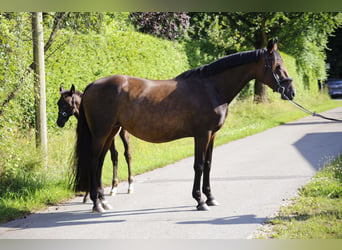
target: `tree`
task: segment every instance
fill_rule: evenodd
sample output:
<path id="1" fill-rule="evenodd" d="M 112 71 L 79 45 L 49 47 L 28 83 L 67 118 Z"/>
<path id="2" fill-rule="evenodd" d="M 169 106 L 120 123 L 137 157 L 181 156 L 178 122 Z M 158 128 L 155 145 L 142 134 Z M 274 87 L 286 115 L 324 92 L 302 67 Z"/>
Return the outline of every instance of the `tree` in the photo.
<path id="1" fill-rule="evenodd" d="M 224 28 L 234 32 L 236 36 L 245 38 L 241 42 L 245 43 L 245 47 L 257 49 L 261 49 L 266 47 L 268 39 L 270 39 L 273 35 L 273 28 L 275 24 L 277 25 L 279 20 L 282 16 L 278 13 L 272 12 L 253 12 L 245 13 L 237 12 L 235 13 L 224 13 L 222 19 L 223 24 L 224 22 Z M 266 86 L 261 82 L 255 79 L 254 88 L 254 102 L 266 102 L 267 100 Z"/>
<path id="2" fill-rule="evenodd" d="M 248 13 L 236 12 L 229 13 L 218 12 L 214 13 L 190 13 L 191 20 L 194 20 L 194 26 L 191 26 L 192 36 L 199 38 L 207 36 L 214 45 L 218 46 L 228 54 L 244 50 L 265 48 L 268 40 L 268 33 L 273 23 L 277 18 L 277 14 L 269 12 L 252 12 Z M 266 88 L 264 84 L 256 80 L 255 79 L 254 90 L 254 98 L 256 102 L 265 102 L 267 99 L 266 92 Z"/>
<path id="3" fill-rule="evenodd" d="M 189 16 L 184 12 L 131 12 L 130 15 L 131 22 L 136 26 L 139 31 L 150 34 L 167 39 L 174 40 L 184 36 L 189 26 Z"/>
<path id="4" fill-rule="evenodd" d="M 325 80 L 327 76 L 325 65 L 326 54 L 325 49 L 327 48 L 328 38 L 337 27 L 342 24 L 342 13 L 327 12 L 309 13 L 285 13 L 286 17 L 283 21 L 283 26 L 288 28 L 278 30 L 277 34 L 281 43 L 281 46 L 285 52 L 295 57 L 297 61 L 298 71 L 302 72 L 303 75 L 306 80 L 306 88 L 310 89 L 310 84 L 313 75 L 320 80 Z M 317 82 L 313 84 L 317 87 Z"/>
<path id="5" fill-rule="evenodd" d="M 45 81 L 45 75 L 44 52 L 44 43 L 42 19 L 42 12 L 36 12 L 32 14 L 32 35 L 33 43 L 34 83 L 35 110 L 36 140 L 36 147 L 41 151 L 43 162 L 46 166 L 47 160 L 47 135 L 46 112 L 46 104 Z"/>
<path id="6" fill-rule="evenodd" d="M 297 59 L 298 68 L 306 79 L 309 90 L 311 81 L 313 75 L 317 78 L 323 80 L 326 76 L 324 65 L 325 54 L 324 50 L 326 47 L 328 37 L 341 22 L 342 13 L 307 13 L 302 12 L 298 13 L 274 12 L 251 12 L 247 13 L 239 12 L 226 13 L 218 12 L 216 13 L 189 13 L 190 17 L 198 20 L 191 23 L 196 27 L 190 26 L 193 31 L 199 24 L 201 28 L 196 30 L 202 35 L 206 35 L 213 43 L 218 45 L 224 50 L 231 53 L 232 50 L 239 51 L 249 49 L 257 49 L 265 47 L 266 43 L 268 39 L 277 37 L 280 43 L 280 49 Z M 262 84 L 256 81 L 254 89 L 254 98 L 257 102 L 267 100 L 265 88 Z M 315 87 L 318 84 L 314 83 Z"/>

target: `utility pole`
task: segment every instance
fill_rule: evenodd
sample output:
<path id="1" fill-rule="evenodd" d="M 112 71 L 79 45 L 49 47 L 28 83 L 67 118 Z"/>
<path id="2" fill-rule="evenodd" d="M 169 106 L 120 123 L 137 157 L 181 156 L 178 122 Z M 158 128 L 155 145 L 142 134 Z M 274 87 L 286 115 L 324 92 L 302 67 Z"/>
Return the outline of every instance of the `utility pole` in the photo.
<path id="1" fill-rule="evenodd" d="M 35 130 L 36 140 L 36 147 L 41 153 L 42 160 L 42 164 L 47 165 L 47 136 L 46 113 L 46 107 L 45 74 L 44 51 L 43 24 L 42 26 L 42 12 L 33 12 L 32 15 L 32 27 L 33 49 L 34 73 L 34 87 L 35 109 L 35 122 L 36 126 Z"/>

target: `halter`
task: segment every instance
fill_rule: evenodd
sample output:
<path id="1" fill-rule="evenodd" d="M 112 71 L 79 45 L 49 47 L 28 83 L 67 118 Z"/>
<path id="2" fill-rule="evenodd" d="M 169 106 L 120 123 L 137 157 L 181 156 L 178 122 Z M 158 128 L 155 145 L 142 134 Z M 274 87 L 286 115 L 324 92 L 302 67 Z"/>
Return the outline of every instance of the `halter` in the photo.
<path id="1" fill-rule="evenodd" d="M 291 81 L 294 79 L 290 78 L 290 77 L 279 80 L 279 78 L 277 74 L 273 71 L 269 58 L 267 54 L 267 49 L 264 49 L 265 61 L 265 71 L 266 71 L 268 67 L 271 71 L 275 81 L 276 85 L 273 89 L 273 92 L 277 92 L 285 96 L 285 87 L 281 86 L 282 83 L 287 81 Z"/>
<path id="2" fill-rule="evenodd" d="M 58 113 L 64 118 L 68 118 L 72 116 L 73 114 L 74 116 L 75 110 L 75 100 L 73 94 L 72 97 L 72 101 L 71 99 L 72 105 L 70 108 L 69 107 L 67 113 L 66 111 L 60 112 Z"/>

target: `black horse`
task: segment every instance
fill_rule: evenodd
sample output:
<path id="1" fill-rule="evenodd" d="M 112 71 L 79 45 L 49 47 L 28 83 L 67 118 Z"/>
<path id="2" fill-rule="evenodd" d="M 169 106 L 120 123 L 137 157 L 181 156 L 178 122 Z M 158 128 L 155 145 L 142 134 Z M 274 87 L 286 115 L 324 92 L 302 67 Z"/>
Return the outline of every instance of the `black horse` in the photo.
<path id="1" fill-rule="evenodd" d="M 60 98 L 57 103 L 58 107 L 58 113 L 57 124 L 59 127 L 63 127 L 70 117 L 74 115 L 78 120 L 79 114 L 79 109 L 81 102 L 83 94 L 79 91 L 75 90 L 73 83 L 70 90 L 65 90 L 61 84 L 60 89 Z M 131 156 L 129 144 L 129 134 L 125 129 L 121 129 L 119 133 L 121 139 L 123 143 L 125 149 L 124 153 L 128 168 L 128 193 L 134 193 L 133 179 L 131 171 Z M 110 146 L 111 157 L 113 164 L 113 175 L 112 186 L 111 190 L 110 195 L 113 196 L 117 193 L 118 179 L 117 168 L 118 170 L 118 153 L 115 147 L 114 138 Z M 87 191 L 82 202 L 86 203 L 88 192 Z"/>
<path id="2" fill-rule="evenodd" d="M 76 191 L 90 191 L 90 195 L 93 202 L 93 211 L 102 212 L 104 207 L 100 205 L 106 204 L 101 183 L 101 175 L 104 156 L 111 144 L 113 136 L 119 131 L 121 127 L 133 135 L 148 142 L 157 143 L 166 142 L 186 137 L 194 137 L 195 149 L 194 169 L 195 173 L 192 195 L 197 202 L 197 210 L 208 210 L 210 206 L 218 204 L 211 192 L 210 183 L 210 174 L 213 146 L 216 133 L 223 125 L 228 115 L 228 105 L 247 83 L 254 78 L 263 82 L 275 91 L 280 93 L 283 98 L 293 99 L 295 95 L 295 87 L 285 68 L 283 61 L 277 50 L 278 43 L 273 40 L 268 43 L 267 49 L 262 49 L 233 54 L 196 69 L 187 71 L 173 79 L 159 81 L 143 79 L 122 75 L 116 75 L 100 79 L 88 85 L 82 98 L 77 129 L 77 144 L 75 150 L 75 171 L 74 186 Z M 205 202 L 201 195 L 201 184 L 202 174 L 203 178 L 202 192 L 208 197 Z"/>

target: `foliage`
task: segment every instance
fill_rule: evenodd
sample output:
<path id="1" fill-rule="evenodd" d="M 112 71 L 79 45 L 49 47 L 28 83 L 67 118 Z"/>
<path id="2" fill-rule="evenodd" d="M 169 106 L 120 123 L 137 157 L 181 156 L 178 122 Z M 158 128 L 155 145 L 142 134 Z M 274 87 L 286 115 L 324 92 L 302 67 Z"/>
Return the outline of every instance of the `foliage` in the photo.
<path id="1" fill-rule="evenodd" d="M 136 26 L 139 31 L 159 37 L 166 39 L 175 40 L 184 37 L 186 33 L 189 26 L 189 16 L 184 12 L 130 12 L 130 21 Z"/>
<path id="2" fill-rule="evenodd" d="M 26 14 L 20 14 L 12 13 L 6 15 L 2 13 L 0 16 L 0 88 L 0 104 L 2 109 L 4 105 L 9 105 L 6 102 L 8 96 L 12 93 L 17 90 L 18 80 L 24 76 L 25 70 L 31 59 L 30 51 L 32 46 L 31 39 L 27 40 L 27 37 L 31 37 L 31 27 L 25 24 L 30 23 L 30 16 Z M 10 115 L 6 118 L 0 117 L 0 119 L 5 119 L 5 121 L 11 124 L 13 120 L 15 120 L 24 115 L 24 120 L 29 121 L 29 117 L 27 117 L 26 107 L 29 106 L 33 97 L 33 92 L 31 96 L 29 91 L 21 92 L 22 96 L 17 96 L 17 102 L 20 105 L 11 105 L 7 108 Z M 24 80 L 28 86 L 25 90 L 29 90 L 30 88 L 28 84 L 29 78 Z M 3 124 L 0 120 L 0 128 Z"/>
<path id="3" fill-rule="evenodd" d="M 297 61 L 298 71 L 303 75 L 305 87 L 307 89 L 312 89 L 317 90 L 317 84 L 317 80 L 325 80 L 327 76 L 325 66 L 325 50 L 327 47 L 328 38 L 332 33 L 342 22 L 342 13 L 288 13 L 284 16 L 282 25 L 293 27 L 290 29 L 280 29 L 277 35 L 278 35 L 285 52 L 295 57 Z"/>
<path id="4" fill-rule="evenodd" d="M 251 47 L 246 47 L 244 44 L 244 37 L 238 34 L 238 30 L 230 27 L 227 27 L 226 22 L 222 20 L 224 16 L 223 13 L 210 12 L 206 13 L 194 12 L 196 13 L 190 12 L 189 15 L 191 17 L 190 22 L 189 35 L 191 39 L 196 40 L 206 40 L 213 47 L 217 48 L 221 50 L 223 54 L 228 54 L 245 50 L 251 49 Z"/>
<path id="5" fill-rule="evenodd" d="M 247 13 L 239 12 L 228 13 L 222 12 L 212 12 L 208 13 L 190 13 L 191 21 L 189 36 L 196 39 L 206 39 L 217 48 L 221 48 L 226 53 L 230 53 L 233 51 L 238 51 L 265 47 L 268 39 L 277 36 L 280 43 L 280 50 L 282 50 L 296 59 L 298 73 L 301 75 L 305 89 L 312 92 L 317 92 L 317 81 L 326 79 L 325 60 L 325 50 L 329 35 L 341 24 L 342 13 L 295 13 L 273 12 L 251 12 Z"/>

